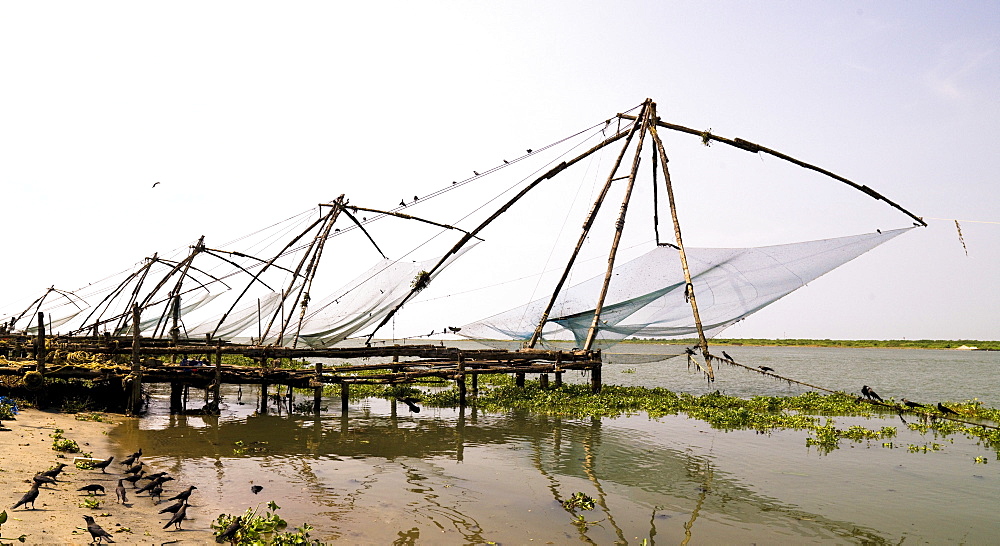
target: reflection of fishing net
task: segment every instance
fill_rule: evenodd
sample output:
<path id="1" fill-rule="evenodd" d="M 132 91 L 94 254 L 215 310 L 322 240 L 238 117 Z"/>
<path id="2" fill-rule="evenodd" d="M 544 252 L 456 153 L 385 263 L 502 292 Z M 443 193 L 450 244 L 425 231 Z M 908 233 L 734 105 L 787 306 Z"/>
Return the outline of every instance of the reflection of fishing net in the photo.
<path id="1" fill-rule="evenodd" d="M 876 233 L 756 248 L 716 249 L 687 248 L 686 252 L 705 335 L 710 337 L 809 282 L 912 228 Z M 690 306 L 685 296 L 685 284 L 677 249 L 669 247 L 658 247 L 644 255 L 616 267 L 599 322 L 597 340 L 601 345 L 608 346 L 629 336 L 663 338 L 695 337 L 697 333 Z M 600 275 L 564 290 L 558 297 L 543 331 L 543 339 L 574 339 L 577 347 L 584 346 L 604 277 Z M 550 298 L 544 298 L 462 327 L 460 335 L 477 340 L 529 340 Z"/>

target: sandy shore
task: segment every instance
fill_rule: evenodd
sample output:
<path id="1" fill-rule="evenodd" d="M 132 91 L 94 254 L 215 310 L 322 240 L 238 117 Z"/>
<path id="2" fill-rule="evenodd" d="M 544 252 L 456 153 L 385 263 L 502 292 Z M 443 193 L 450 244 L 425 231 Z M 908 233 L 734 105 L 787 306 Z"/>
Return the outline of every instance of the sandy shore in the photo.
<path id="1" fill-rule="evenodd" d="M 162 544 L 167 543 L 198 544 L 215 543 L 210 528 L 212 518 L 197 513 L 197 490 L 192 498 L 192 510 L 188 513 L 195 519 L 185 520 L 180 531 L 162 529 L 171 513 L 159 514 L 159 510 L 175 502 L 165 500 L 191 485 L 174 480 L 164 484 L 163 502 L 158 505 L 144 493 L 136 496 L 132 487 L 126 482 L 128 503 L 116 503 L 115 489 L 124 469 L 118 462 L 131 454 L 114 452 L 107 434 L 114 424 L 129 418 L 113 414 L 101 414 L 114 423 L 76 420 L 75 415 L 29 409 L 23 409 L 16 420 L 4 420 L 4 427 L 11 430 L 0 432 L 0 487 L 8 519 L 0 531 L 5 543 L 26 534 L 26 544 L 51 544 L 84 545 L 92 542 L 83 515 L 92 515 L 101 527 L 113 535 L 115 542 L 121 544 Z M 74 454 L 62 454 L 52 449 L 52 435 L 56 429 L 62 429 L 64 437 L 76 441 L 82 450 L 102 459 L 114 454 L 115 460 L 103 474 L 100 470 L 80 470 L 73 465 Z M 22 506 L 12 511 L 12 507 L 29 489 L 32 475 L 53 467 L 60 462 L 68 463 L 56 485 L 46 485 L 41 488 L 33 511 Z M 88 494 L 77 490 L 92 483 L 105 486 L 105 494 L 95 496 L 102 502 L 96 510 L 79 506 Z"/>

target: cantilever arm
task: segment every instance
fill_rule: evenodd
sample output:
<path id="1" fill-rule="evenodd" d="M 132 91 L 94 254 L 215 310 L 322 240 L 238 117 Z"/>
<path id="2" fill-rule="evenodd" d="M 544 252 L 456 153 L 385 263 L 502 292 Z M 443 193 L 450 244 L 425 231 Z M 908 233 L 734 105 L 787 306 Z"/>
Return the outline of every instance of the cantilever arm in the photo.
<path id="1" fill-rule="evenodd" d="M 655 125 L 676 131 L 698 136 L 706 143 L 713 141 L 719 142 L 753 153 L 765 153 L 792 163 L 799 166 L 825 175 L 848 185 L 864 193 L 877 200 L 883 201 L 910 217 L 921 225 L 927 227 L 926 222 L 920 217 L 916 216 L 893 201 L 887 198 L 871 188 L 865 185 L 858 184 L 846 178 L 827 170 L 749 141 L 738 138 L 731 139 L 715 135 L 708 131 L 702 131 L 675 124 L 667 123 L 657 118 Z M 635 120 L 637 116 L 618 114 L 623 119 Z"/>

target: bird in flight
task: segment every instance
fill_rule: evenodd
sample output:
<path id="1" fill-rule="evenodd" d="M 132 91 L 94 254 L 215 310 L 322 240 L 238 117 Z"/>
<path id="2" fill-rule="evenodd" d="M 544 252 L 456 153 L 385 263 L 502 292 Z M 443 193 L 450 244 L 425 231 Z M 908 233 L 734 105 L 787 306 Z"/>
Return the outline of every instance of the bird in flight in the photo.
<path id="1" fill-rule="evenodd" d="M 161 183 L 158 181 L 156 182 L 151 186 L 154 188 Z"/>

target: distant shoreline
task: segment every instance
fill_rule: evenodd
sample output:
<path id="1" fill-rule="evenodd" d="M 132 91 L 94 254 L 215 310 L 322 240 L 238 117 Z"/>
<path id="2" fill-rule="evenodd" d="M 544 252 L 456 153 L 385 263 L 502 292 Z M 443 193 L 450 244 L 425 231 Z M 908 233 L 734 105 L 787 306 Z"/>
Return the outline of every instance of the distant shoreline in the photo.
<path id="1" fill-rule="evenodd" d="M 995 351 L 1000 350 L 1000 341 L 966 340 L 841 340 L 819 339 L 778 339 L 748 338 L 746 339 L 713 339 L 709 341 L 710 345 L 737 346 L 837 347 L 858 348 L 932 349 L 950 350 L 976 350 Z M 622 341 L 626 343 L 682 345 L 696 345 L 698 340 L 694 338 L 665 340 L 661 339 L 630 339 Z"/>

